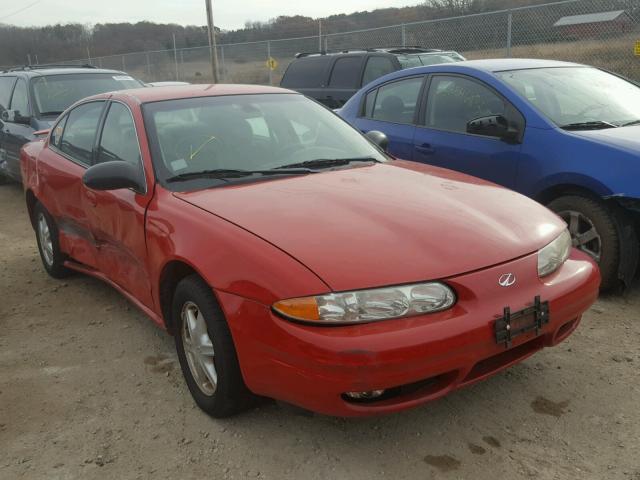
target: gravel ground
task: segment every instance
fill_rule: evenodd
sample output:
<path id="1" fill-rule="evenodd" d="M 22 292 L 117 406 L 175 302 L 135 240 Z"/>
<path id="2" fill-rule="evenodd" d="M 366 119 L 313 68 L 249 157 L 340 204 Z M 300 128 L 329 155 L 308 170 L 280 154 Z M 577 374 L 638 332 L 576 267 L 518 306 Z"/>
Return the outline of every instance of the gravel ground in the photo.
<path id="1" fill-rule="evenodd" d="M 624 296 L 602 297 L 586 316 L 577 332 L 561 346 L 538 353 L 527 361 L 487 381 L 411 411 L 372 419 L 349 420 L 302 414 L 270 402 L 240 416 L 222 421 L 210 419 L 194 406 L 181 375 L 171 338 L 157 328 L 110 287 L 80 274 L 59 282 L 48 277 L 42 268 L 19 186 L 0 185 L 0 443 L 0 479 L 180 478 L 347 479 L 391 478 L 396 479 L 617 479 L 640 480 L 640 436 L 639 389 L 640 285 Z"/>

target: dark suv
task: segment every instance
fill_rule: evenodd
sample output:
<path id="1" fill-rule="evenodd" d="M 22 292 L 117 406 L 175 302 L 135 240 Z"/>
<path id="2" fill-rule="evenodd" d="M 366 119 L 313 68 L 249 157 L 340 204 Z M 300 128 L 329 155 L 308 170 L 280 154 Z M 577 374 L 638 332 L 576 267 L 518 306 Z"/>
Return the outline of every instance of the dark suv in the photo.
<path id="1" fill-rule="evenodd" d="M 348 50 L 339 52 L 299 53 L 287 68 L 279 86 L 295 90 L 317 100 L 331 108 L 339 108 L 364 85 L 388 73 L 406 68 L 461 61 L 466 59 L 457 52 L 431 49 L 425 49 L 421 47 L 393 47 L 358 50 Z"/>
<path id="2" fill-rule="evenodd" d="M 55 119 L 72 104 L 81 99 L 95 94 L 118 90 L 142 87 L 142 83 L 123 72 L 118 71 L 98 69 L 88 65 L 78 66 L 43 66 L 22 67 L 0 72 L 0 183 L 7 178 L 21 182 L 19 155 L 22 145 L 34 139 L 34 132 L 50 128 Z"/>

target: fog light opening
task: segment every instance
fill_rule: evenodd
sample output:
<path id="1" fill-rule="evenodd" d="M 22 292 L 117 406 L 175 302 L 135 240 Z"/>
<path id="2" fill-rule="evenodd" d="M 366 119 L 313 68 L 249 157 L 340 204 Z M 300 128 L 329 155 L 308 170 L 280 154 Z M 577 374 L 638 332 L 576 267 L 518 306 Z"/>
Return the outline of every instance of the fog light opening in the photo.
<path id="1" fill-rule="evenodd" d="M 385 392 L 385 390 L 371 390 L 373 391 L 355 392 L 346 392 L 345 394 L 349 399 L 358 400 L 362 401 L 371 400 L 381 397 Z"/>

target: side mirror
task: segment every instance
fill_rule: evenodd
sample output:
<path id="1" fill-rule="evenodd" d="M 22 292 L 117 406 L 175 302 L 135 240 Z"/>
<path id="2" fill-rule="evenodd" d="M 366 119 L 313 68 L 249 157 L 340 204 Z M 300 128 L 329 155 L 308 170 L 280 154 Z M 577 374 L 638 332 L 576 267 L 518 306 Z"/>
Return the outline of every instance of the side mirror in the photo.
<path id="1" fill-rule="evenodd" d="M 382 150 L 386 152 L 388 148 L 389 142 L 388 137 L 382 132 L 374 130 L 366 132 L 365 137 Z"/>
<path id="2" fill-rule="evenodd" d="M 492 115 L 490 116 L 480 117 L 470 121 L 467 124 L 467 133 L 486 136 L 496 137 L 508 142 L 518 143 L 520 139 L 520 132 L 515 128 L 509 125 L 507 118 L 502 115 Z"/>
<path id="3" fill-rule="evenodd" d="M 18 110 L 3 110 L 1 117 L 4 122 L 8 122 L 13 123 L 29 125 L 31 122 L 31 117 L 21 115 Z"/>
<path id="4" fill-rule="evenodd" d="M 142 170 L 138 167 L 123 161 L 109 161 L 92 166 L 88 168 L 83 176 L 83 184 L 87 187 L 94 190 L 113 190 L 130 188 L 137 192 L 145 192 L 145 182 Z"/>

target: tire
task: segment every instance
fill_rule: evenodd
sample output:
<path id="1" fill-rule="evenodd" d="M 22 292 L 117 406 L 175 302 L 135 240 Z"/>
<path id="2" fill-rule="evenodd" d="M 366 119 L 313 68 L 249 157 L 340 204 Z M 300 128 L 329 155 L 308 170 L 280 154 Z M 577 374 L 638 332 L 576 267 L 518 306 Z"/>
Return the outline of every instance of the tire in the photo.
<path id="1" fill-rule="evenodd" d="M 59 244 L 59 233 L 55 221 L 45 208 L 40 203 L 36 203 L 34 208 L 35 230 L 38 248 L 43 265 L 47 273 L 52 277 L 58 279 L 64 278 L 70 275 L 72 271 L 65 267 L 64 263 L 67 257 L 61 252 Z"/>
<path id="2" fill-rule="evenodd" d="M 215 418 L 224 418 L 246 410 L 252 403 L 253 396 L 244 384 L 233 340 L 227 323 L 210 287 L 198 275 L 191 275 L 180 281 L 175 290 L 172 306 L 172 311 L 175 343 L 180 365 L 188 387 L 197 405 L 206 413 Z"/>
<path id="3" fill-rule="evenodd" d="M 602 279 L 601 286 L 601 291 L 609 291 L 619 288 L 621 284 L 618 273 L 620 266 L 621 255 L 620 250 L 620 234 L 614 217 L 615 213 L 602 202 L 586 196 L 577 194 L 559 197 L 550 202 L 547 206 L 559 215 L 568 223 L 574 246 L 588 254 L 599 264 Z M 589 242 L 580 243 L 584 240 L 591 237 L 590 229 L 594 229 L 596 237 Z M 579 233 L 582 238 L 576 240 Z M 590 234 L 585 236 L 585 232 Z"/>

